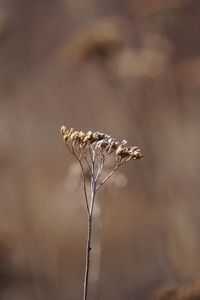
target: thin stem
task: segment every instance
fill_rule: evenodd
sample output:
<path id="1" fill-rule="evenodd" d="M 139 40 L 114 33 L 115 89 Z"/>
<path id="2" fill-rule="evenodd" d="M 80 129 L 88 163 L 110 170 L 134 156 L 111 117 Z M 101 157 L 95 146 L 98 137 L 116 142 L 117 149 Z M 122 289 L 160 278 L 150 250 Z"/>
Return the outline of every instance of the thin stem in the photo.
<path id="1" fill-rule="evenodd" d="M 92 146 L 90 147 L 89 148 L 89 152 L 91 161 L 93 162 L 93 153 L 92 155 L 93 148 L 91 151 Z"/>
<path id="2" fill-rule="evenodd" d="M 111 177 L 116 170 L 120 167 L 122 163 L 118 163 L 120 164 L 117 164 L 113 170 L 108 174 L 96 188 L 96 190 L 97 192 L 99 188 Z"/>
<path id="3" fill-rule="evenodd" d="M 84 289 L 83 300 L 87 300 L 88 290 L 88 284 L 90 265 L 90 254 L 92 249 L 91 245 L 92 235 L 92 228 L 93 210 L 95 200 L 96 186 L 96 185 L 94 181 L 94 174 L 92 174 L 91 180 L 91 203 L 89 212 L 88 225 L 88 229 L 87 227 L 88 233 L 87 238 L 86 257 L 85 275 L 84 280 Z M 94 173 L 94 164 L 95 158 L 93 154 L 93 164 L 92 169 Z"/>
<path id="4" fill-rule="evenodd" d="M 85 154 L 84 157 L 84 158 L 88 167 L 90 174 L 91 176 L 92 172 L 91 167 Z"/>
<path id="5" fill-rule="evenodd" d="M 86 256 L 86 261 L 85 272 L 84 283 L 84 287 L 83 300 L 87 300 L 88 290 L 88 280 L 89 276 L 90 262 L 90 253 L 92 249 L 91 246 L 92 229 L 92 220 L 91 215 L 88 219 L 88 232 L 87 239 Z"/>
<path id="6" fill-rule="evenodd" d="M 96 155 L 94 151 L 93 150 L 92 157 L 92 167 L 91 171 L 92 169 L 91 184 L 91 199 L 89 213 L 92 220 L 93 210 L 94 204 L 96 191 L 96 187 L 95 172 L 95 165 Z"/>
<path id="7" fill-rule="evenodd" d="M 95 200 L 96 190 L 96 183 L 94 180 L 93 184 L 92 193 L 91 199 L 90 210 L 90 216 L 92 219 L 93 215 L 93 209 Z"/>
<path id="8" fill-rule="evenodd" d="M 83 186 L 85 199 L 86 205 L 87 214 L 89 215 L 89 206 L 87 193 L 86 184 L 86 180 L 85 173 L 83 165 L 81 161 L 81 155 L 79 159 L 73 150 L 71 150 L 71 149 L 67 143 L 65 144 L 70 152 L 78 161 L 80 165 L 82 173 L 83 181 Z"/>
<path id="9" fill-rule="evenodd" d="M 76 159 L 78 159 L 74 152 L 74 150 L 73 152 L 67 143 L 65 143 L 65 144 L 69 151 L 73 156 L 75 156 Z"/>
<path id="10" fill-rule="evenodd" d="M 82 172 L 83 182 L 84 195 L 85 197 L 86 207 L 88 215 L 89 215 L 89 206 L 87 193 L 86 184 L 86 180 L 84 168 L 82 163 L 81 160 L 78 159 Z"/>
<path id="11" fill-rule="evenodd" d="M 104 159 L 105 158 L 101 157 L 101 160 L 98 166 L 97 174 L 95 179 L 95 183 L 97 183 L 98 180 L 103 168 L 104 163 Z"/>
<path id="12" fill-rule="evenodd" d="M 104 160 L 115 151 L 112 147 L 109 152 L 108 150 L 108 153 L 105 155 Z"/>
<path id="13" fill-rule="evenodd" d="M 119 163 L 113 170 L 113 171 L 108 174 L 100 184 L 96 187 L 96 183 L 101 172 L 103 165 L 104 160 L 101 163 L 97 172 L 96 179 L 94 174 L 95 170 L 95 160 L 96 158 L 94 152 L 91 154 L 92 165 L 91 172 L 92 170 L 91 178 L 91 199 L 89 211 L 88 225 L 88 229 L 86 253 L 86 263 L 85 270 L 84 285 L 84 289 L 83 300 L 87 300 L 88 290 L 88 284 L 90 265 L 90 256 L 92 248 L 91 246 L 92 234 L 92 225 L 93 213 L 95 198 L 96 193 L 103 183 L 107 181 L 112 175 L 120 166 L 123 163 Z"/>
<path id="14" fill-rule="evenodd" d="M 96 155 L 94 151 L 92 149 L 92 153 L 90 148 L 90 154 L 92 163 L 91 168 L 91 198 L 93 197 L 92 194 L 93 195 L 95 180 L 95 165 Z"/>

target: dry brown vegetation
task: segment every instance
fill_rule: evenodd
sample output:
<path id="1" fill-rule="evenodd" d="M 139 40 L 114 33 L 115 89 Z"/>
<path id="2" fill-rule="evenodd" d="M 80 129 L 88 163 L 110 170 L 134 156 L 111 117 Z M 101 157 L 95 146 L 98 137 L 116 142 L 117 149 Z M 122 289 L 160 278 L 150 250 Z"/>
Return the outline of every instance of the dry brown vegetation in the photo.
<path id="1" fill-rule="evenodd" d="M 126 136 L 130 144 L 141 146 L 145 159 L 139 163 L 129 164 L 127 168 L 121 170 L 123 177 L 131 179 L 120 189 L 112 183 L 102 191 L 98 198 L 102 222 L 99 227 L 102 249 L 98 283 L 90 298 L 109 300 L 134 299 L 149 300 L 156 291 L 169 286 L 178 286 L 178 295 L 182 288 L 199 276 L 200 245 L 199 230 L 199 173 L 200 59 L 199 26 L 200 6 L 199 0 L 175 0 L 171 1 L 151 0 L 114 0 L 89 1 L 59 0 L 16 0 L 0 0 L 0 187 L 0 300 L 50 299 L 81 299 L 84 269 L 84 244 L 87 226 L 80 199 L 82 192 L 76 167 L 71 166 L 71 159 L 66 156 L 58 132 L 62 124 L 87 131 L 91 128 L 107 132 L 121 140 Z"/>
<path id="2" fill-rule="evenodd" d="M 199 283 L 198 281 L 193 284 L 184 286 L 178 288 L 164 289 L 158 292 L 153 299 L 162 300 L 196 300 L 200 299 L 200 288 Z"/>

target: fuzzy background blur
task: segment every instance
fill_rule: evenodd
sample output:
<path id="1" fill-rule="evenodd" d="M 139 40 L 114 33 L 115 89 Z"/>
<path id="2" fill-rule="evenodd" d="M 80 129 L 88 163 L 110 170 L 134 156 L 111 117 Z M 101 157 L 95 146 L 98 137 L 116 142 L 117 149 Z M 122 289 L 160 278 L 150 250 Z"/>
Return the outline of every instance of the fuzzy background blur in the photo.
<path id="1" fill-rule="evenodd" d="M 85 131 L 103 131 L 120 140 L 127 139 L 130 145 L 140 145 L 145 158 L 142 162 L 131 162 L 123 168 L 116 184 L 111 180 L 98 195 L 98 201 L 102 216 L 101 237 L 102 252 L 98 288 L 95 300 L 121 300 L 178 299 L 178 293 L 182 295 L 186 285 L 198 286 L 200 271 L 200 205 L 199 200 L 200 184 L 199 140 L 200 96 L 200 47 L 199 34 L 200 0 L 93 0 L 0 0 L 0 300 L 41 300 L 76 300 L 81 299 L 84 269 L 86 228 L 86 216 L 83 205 L 83 197 L 74 160 L 64 146 L 59 131 L 61 124 Z"/>

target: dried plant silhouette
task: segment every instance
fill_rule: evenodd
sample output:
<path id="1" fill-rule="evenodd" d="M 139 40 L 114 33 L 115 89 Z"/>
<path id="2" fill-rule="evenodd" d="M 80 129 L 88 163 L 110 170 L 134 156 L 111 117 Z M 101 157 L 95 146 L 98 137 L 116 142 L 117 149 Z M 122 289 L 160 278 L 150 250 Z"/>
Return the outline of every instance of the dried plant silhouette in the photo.
<path id="1" fill-rule="evenodd" d="M 132 159 L 134 160 L 143 158 L 141 151 L 137 146 L 131 147 L 126 147 L 127 141 L 123 140 L 121 145 L 117 140 L 106 134 L 98 132 L 94 132 L 88 131 L 87 133 L 76 131 L 72 128 L 69 131 L 65 126 L 61 126 L 61 132 L 65 144 L 70 152 L 76 159 L 79 162 L 82 173 L 85 202 L 86 212 L 87 210 L 88 224 L 87 242 L 86 251 L 86 259 L 85 270 L 84 285 L 83 300 L 87 300 L 88 294 L 88 282 L 90 266 L 90 256 L 92 248 L 91 246 L 93 213 L 96 193 L 102 186 L 118 169 L 122 165 Z M 113 154 L 115 158 L 116 163 L 114 163 L 112 171 L 102 178 L 102 172 L 107 158 Z M 89 174 L 89 190 L 88 192 L 87 178 L 87 174 Z"/>

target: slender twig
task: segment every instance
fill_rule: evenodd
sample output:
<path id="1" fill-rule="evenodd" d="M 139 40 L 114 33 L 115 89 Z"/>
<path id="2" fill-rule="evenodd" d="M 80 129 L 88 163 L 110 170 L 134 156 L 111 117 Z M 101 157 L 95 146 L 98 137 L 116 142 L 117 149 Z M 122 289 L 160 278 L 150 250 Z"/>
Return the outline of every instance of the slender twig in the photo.
<path id="1" fill-rule="evenodd" d="M 93 162 L 93 156 L 92 151 L 93 151 L 92 147 L 93 146 L 89 147 L 89 151 L 91 162 Z"/>
<path id="2" fill-rule="evenodd" d="M 76 159 L 78 159 L 73 150 L 72 151 L 66 142 L 65 144 L 69 151 L 73 156 L 75 156 Z"/>
<path id="3" fill-rule="evenodd" d="M 69 144 L 65 144 L 70 152 L 78 161 L 80 165 L 82 173 L 83 181 L 83 187 L 85 199 L 86 204 L 86 208 L 88 215 L 89 213 L 89 206 L 87 192 L 86 184 L 86 180 L 84 168 L 80 158 L 78 158 L 74 151 L 70 149 L 71 148 L 67 145 Z"/>
<path id="4" fill-rule="evenodd" d="M 85 198 L 87 212 L 89 216 L 89 206 L 87 192 L 86 182 L 86 178 L 84 168 L 82 163 L 81 160 L 78 160 L 82 171 L 83 182 L 83 186 Z"/>
<path id="5" fill-rule="evenodd" d="M 95 178 L 95 182 L 96 184 L 98 180 L 103 168 L 104 163 L 104 159 L 101 155 L 101 157 L 98 167 L 97 174 Z"/>
<path id="6" fill-rule="evenodd" d="M 92 169 L 91 178 L 91 198 L 89 211 L 88 224 L 87 233 L 88 231 L 87 238 L 86 257 L 85 275 L 84 280 L 84 287 L 83 300 L 87 300 L 88 290 L 89 268 L 90 270 L 90 256 L 92 248 L 91 246 L 92 228 L 93 210 L 95 200 L 96 186 L 94 175 L 95 161 L 95 154 L 93 151 L 92 160 L 92 164 L 91 171 Z"/>
<path id="7" fill-rule="evenodd" d="M 97 182 L 93 181 L 92 193 L 90 207 L 90 215 L 91 219 L 93 215 L 93 209 L 95 200 L 96 190 L 96 183 Z"/>
<path id="8" fill-rule="evenodd" d="M 96 155 L 94 151 L 95 150 L 91 150 L 90 152 L 92 164 L 91 167 L 91 174 L 92 172 L 91 177 L 91 196 L 93 193 L 94 186 L 95 180 L 95 165 Z M 92 202 L 92 199 L 91 200 Z"/>
<path id="9" fill-rule="evenodd" d="M 87 231 L 88 229 L 87 238 L 86 255 L 85 272 L 84 281 L 84 285 L 83 300 L 87 300 L 88 290 L 88 281 L 89 277 L 90 261 L 90 253 L 92 249 L 91 246 L 92 227 L 92 218 L 93 217 L 89 216 L 88 221 L 88 226 Z"/>
<path id="10" fill-rule="evenodd" d="M 108 174 L 96 188 L 96 191 L 98 191 L 101 186 L 115 173 L 113 172 L 117 172 L 115 171 L 120 167 L 122 163 L 118 163 L 120 164 L 117 164 L 115 168 Z"/>
<path id="11" fill-rule="evenodd" d="M 84 155 L 84 158 L 90 173 L 91 176 L 92 174 L 92 172 L 91 167 L 88 160 L 86 155 Z"/>

